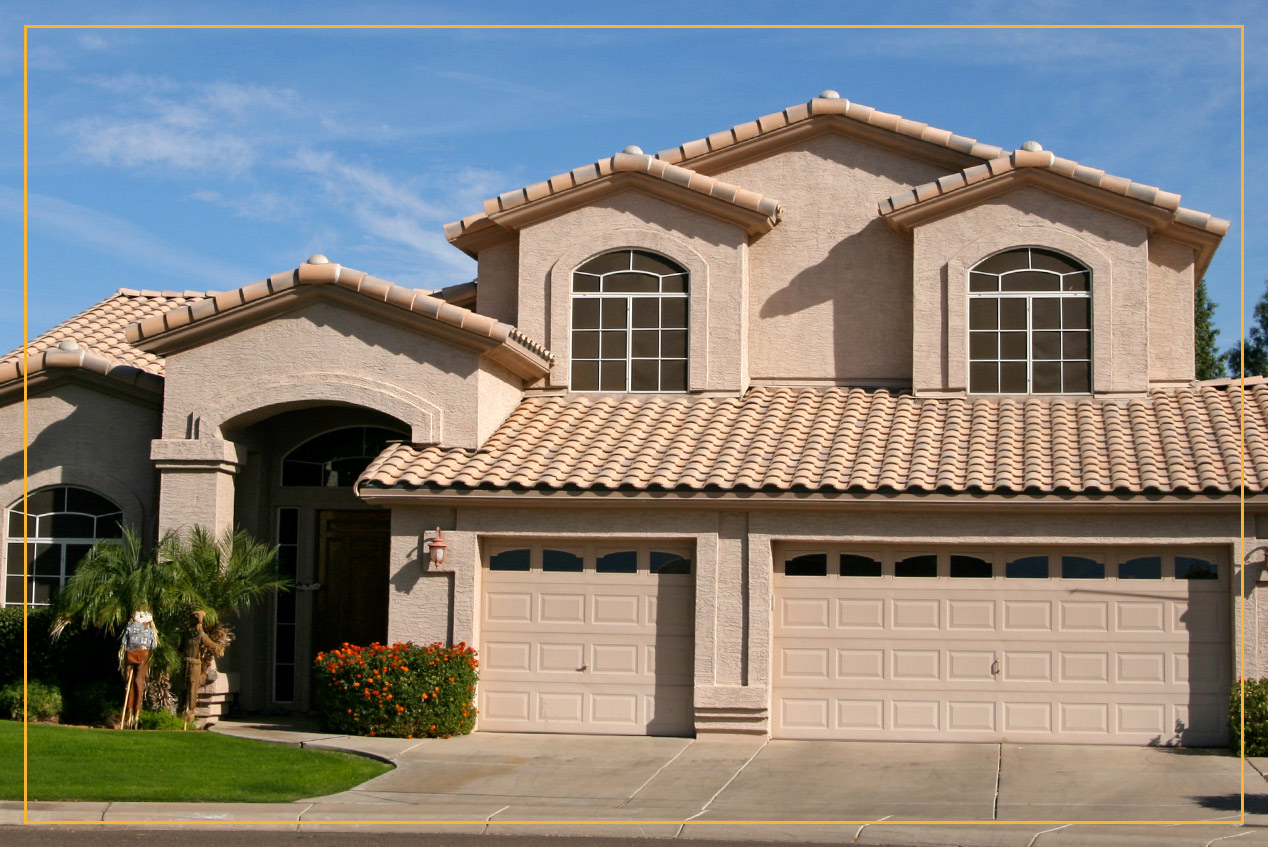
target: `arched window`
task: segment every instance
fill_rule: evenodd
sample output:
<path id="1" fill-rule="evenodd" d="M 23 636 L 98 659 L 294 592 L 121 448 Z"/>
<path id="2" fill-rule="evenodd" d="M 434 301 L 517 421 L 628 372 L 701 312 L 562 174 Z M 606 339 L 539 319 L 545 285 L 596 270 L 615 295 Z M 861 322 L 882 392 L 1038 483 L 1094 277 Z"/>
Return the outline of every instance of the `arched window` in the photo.
<path id="1" fill-rule="evenodd" d="M 282 486 L 349 487 L 391 440 L 405 439 L 405 432 L 381 427 L 363 427 L 342 428 L 314 437 L 294 449 L 282 461 Z"/>
<path id="2" fill-rule="evenodd" d="M 1039 248 L 1018 248 L 993 255 L 980 263 L 969 272 L 969 392 L 974 393 L 1041 394 L 1084 393 L 1091 392 L 1091 271 L 1066 255 Z"/>
<path id="3" fill-rule="evenodd" d="M 687 384 L 688 316 L 688 275 L 686 269 L 658 255 L 633 249 L 605 253 L 580 266 L 573 275 L 571 351 L 572 365 L 571 388 L 576 391 L 636 392 L 685 392 Z"/>
<path id="4" fill-rule="evenodd" d="M 7 511 L 7 536 L 5 605 L 15 605 L 23 603 L 23 547 L 24 525 L 26 537 L 27 603 L 31 605 L 47 605 L 97 541 L 121 538 L 122 509 L 110 500 L 87 489 L 69 486 L 56 486 L 28 493 L 25 513 L 20 500 Z"/>

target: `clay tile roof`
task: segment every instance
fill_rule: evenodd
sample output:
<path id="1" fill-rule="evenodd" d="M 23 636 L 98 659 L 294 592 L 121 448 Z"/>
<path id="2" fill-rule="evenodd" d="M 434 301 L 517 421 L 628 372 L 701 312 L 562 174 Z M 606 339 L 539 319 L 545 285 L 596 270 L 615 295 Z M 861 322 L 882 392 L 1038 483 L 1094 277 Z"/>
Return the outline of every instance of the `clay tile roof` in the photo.
<path id="1" fill-rule="evenodd" d="M 306 262 L 296 269 L 275 274 L 267 279 L 141 318 L 127 325 L 125 331 L 127 342 L 135 343 L 143 342 L 249 305 L 299 287 L 315 285 L 333 285 L 493 341 L 515 347 L 542 372 L 548 370 L 552 355 L 547 349 L 512 326 L 454 304 L 433 294 L 399 285 L 335 263 L 323 262 L 316 264 Z"/>
<path id="2" fill-rule="evenodd" d="M 908 394 L 858 389 L 757 388 L 740 397 L 556 396 L 526 398 L 479 450 L 393 444 L 372 462 L 358 482 L 359 489 L 518 489 L 855 492 L 1144 493 L 1228 493 L 1236 490 L 1241 473 L 1238 427 L 1242 390 L 1237 386 L 1193 385 L 1126 399 L 1078 397 L 1002 397 L 918 398 Z M 1268 383 L 1246 389 L 1246 485 L 1251 492 L 1268 490 Z"/>
<path id="3" fill-rule="evenodd" d="M 1114 194 L 1135 199 L 1170 212 L 1173 222 L 1221 236 L 1227 233 L 1231 222 L 1204 213 L 1181 207 L 1179 195 L 1080 165 L 1076 162 L 1058 157 L 1048 151 L 1018 150 L 992 160 L 985 166 L 980 165 L 904 191 L 878 203 L 879 213 L 883 216 L 965 189 L 1022 168 L 1043 169 Z"/>
<path id="4" fill-rule="evenodd" d="M 1004 155 L 1003 148 L 978 142 L 974 139 L 956 135 L 948 131 L 935 128 L 841 98 L 832 99 L 816 98 L 810 101 L 706 137 L 658 153 L 656 158 L 674 164 L 683 163 L 741 142 L 777 131 L 801 122 L 825 116 L 839 116 L 864 124 L 880 128 L 986 160 Z"/>
<path id="5" fill-rule="evenodd" d="M 547 180 L 505 193 L 485 201 L 484 212 L 444 225 L 446 238 L 452 241 L 460 236 L 489 226 L 499 214 L 551 196 L 558 195 L 601 178 L 620 173 L 641 173 L 764 216 L 771 227 L 779 220 L 782 209 L 776 200 L 723 181 L 666 162 L 650 155 L 624 152 Z"/>
<path id="6" fill-rule="evenodd" d="M 32 374 L 48 367 L 84 367 L 96 372 L 116 376 L 138 384 L 151 382 L 138 374 L 162 377 L 164 370 L 162 357 L 134 348 L 126 339 L 124 329 L 128 324 L 155 316 L 171 309 L 185 307 L 214 296 L 216 292 L 139 290 L 123 288 L 86 310 L 31 340 L 27 347 L 27 367 Z M 20 347 L 0 358 L 0 384 L 21 377 L 22 351 Z M 73 354 L 58 350 L 58 344 L 72 340 L 79 348 Z"/>

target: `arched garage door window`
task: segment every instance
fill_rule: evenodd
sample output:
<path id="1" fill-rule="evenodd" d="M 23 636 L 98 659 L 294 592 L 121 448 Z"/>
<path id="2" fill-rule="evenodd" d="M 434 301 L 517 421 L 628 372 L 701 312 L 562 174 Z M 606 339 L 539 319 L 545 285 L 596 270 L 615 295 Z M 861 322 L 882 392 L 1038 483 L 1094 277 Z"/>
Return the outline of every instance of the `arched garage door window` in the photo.
<path id="1" fill-rule="evenodd" d="M 97 541 L 121 538 L 121 508 L 108 499 L 87 489 L 70 486 L 54 486 L 28 494 L 25 513 L 21 500 L 7 510 L 7 534 L 5 606 L 23 603 L 23 546 L 24 524 L 27 537 L 26 556 L 28 578 L 25 598 L 30 605 L 47 605 L 74 572 L 79 563 Z"/>

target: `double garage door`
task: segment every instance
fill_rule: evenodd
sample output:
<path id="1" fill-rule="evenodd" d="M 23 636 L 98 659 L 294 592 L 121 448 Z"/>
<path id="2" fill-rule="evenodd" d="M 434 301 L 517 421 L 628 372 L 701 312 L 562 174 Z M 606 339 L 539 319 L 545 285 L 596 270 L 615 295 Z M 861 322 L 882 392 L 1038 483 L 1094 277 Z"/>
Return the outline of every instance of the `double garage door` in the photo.
<path id="1" fill-rule="evenodd" d="M 626 735 L 692 735 L 694 581 L 689 550 L 666 544 L 574 545 L 559 543 L 492 546 L 485 555 L 479 696 L 480 730 Z"/>
<path id="2" fill-rule="evenodd" d="M 1217 745 L 1225 742 L 1230 664 L 1230 599 L 1228 566 L 1212 550 L 1093 550 L 889 551 L 813 545 L 776 550 L 772 718 L 776 738 Z"/>

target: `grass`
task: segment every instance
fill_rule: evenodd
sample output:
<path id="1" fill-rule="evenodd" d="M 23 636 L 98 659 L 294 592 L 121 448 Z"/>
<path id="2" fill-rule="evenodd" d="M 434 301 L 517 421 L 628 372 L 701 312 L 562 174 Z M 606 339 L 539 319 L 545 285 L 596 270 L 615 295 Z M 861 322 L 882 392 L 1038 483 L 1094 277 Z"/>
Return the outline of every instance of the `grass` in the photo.
<path id="1" fill-rule="evenodd" d="M 36 724 L 28 725 L 28 798 L 41 801 L 215 802 L 283 802 L 341 792 L 389 770 L 391 766 L 369 758 L 330 751 L 317 751 L 224 736 L 208 732 L 121 731 Z M 22 799 L 22 723 L 0 720 L 0 800 Z"/>

